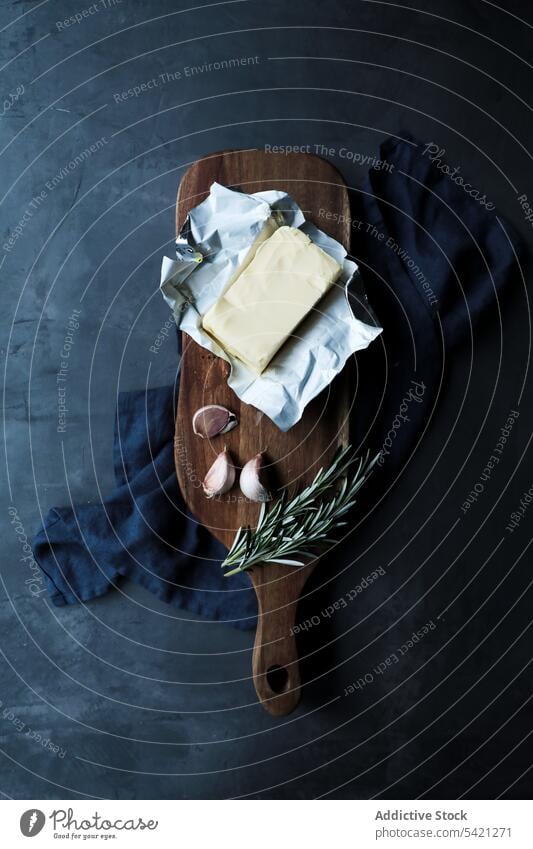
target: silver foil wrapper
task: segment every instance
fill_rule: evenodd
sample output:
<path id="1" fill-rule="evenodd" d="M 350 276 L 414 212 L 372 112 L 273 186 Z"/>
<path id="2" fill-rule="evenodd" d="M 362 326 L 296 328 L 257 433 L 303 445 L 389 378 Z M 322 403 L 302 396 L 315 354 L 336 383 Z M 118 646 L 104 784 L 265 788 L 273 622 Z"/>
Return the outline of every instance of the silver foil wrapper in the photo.
<path id="1" fill-rule="evenodd" d="M 383 330 L 376 324 L 369 324 L 354 315 L 358 305 L 367 320 L 372 314 L 364 302 L 365 297 L 356 263 L 348 259 L 342 245 L 307 221 L 297 203 L 285 192 L 271 191 L 247 195 L 214 182 L 207 199 L 191 211 L 176 242 L 176 260 L 163 257 L 160 288 L 167 303 L 172 307 L 177 325 L 201 346 L 229 362 L 231 368 L 227 383 L 241 400 L 263 412 L 283 431 L 287 431 L 300 419 L 307 404 L 328 385 L 343 368 L 350 355 L 368 346 Z M 201 318 L 219 297 L 271 216 L 275 216 L 276 224 L 301 228 L 311 240 L 336 259 L 343 269 L 341 277 L 299 327 L 295 337 L 286 342 L 262 374 L 257 376 L 238 360 L 227 354 L 202 328 Z"/>

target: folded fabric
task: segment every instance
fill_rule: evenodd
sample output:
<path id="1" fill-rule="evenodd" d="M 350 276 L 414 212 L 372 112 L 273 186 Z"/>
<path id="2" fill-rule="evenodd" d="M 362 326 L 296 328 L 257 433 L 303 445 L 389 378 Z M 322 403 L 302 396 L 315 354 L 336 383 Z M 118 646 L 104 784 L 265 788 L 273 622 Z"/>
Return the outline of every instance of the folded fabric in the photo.
<path id="1" fill-rule="evenodd" d="M 382 467 L 361 497 L 366 501 L 401 468 L 422 433 L 441 386 L 444 357 L 471 332 L 472 325 L 492 306 L 519 270 L 515 258 L 523 253 L 520 241 L 497 218 L 425 155 L 424 147 L 408 136 L 383 143 L 380 158 L 392 166 L 387 170 L 371 170 L 365 186 L 352 198 L 352 251 L 360 265 L 371 304 L 385 330 L 379 340 L 359 355 L 359 376 L 352 442 L 382 453 Z M 104 503 L 52 509 L 33 542 L 34 556 L 47 576 L 50 595 L 57 605 L 87 601 L 105 593 L 124 576 L 138 583 L 166 602 L 212 620 L 222 620 L 242 629 L 255 626 L 256 602 L 246 574 L 224 579 L 219 566 L 225 550 L 187 512 L 176 481 L 173 452 L 175 396 L 171 388 L 164 387 L 120 395 L 114 445 L 114 462 L 117 488 Z"/>
<path id="2" fill-rule="evenodd" d="M 524 253 L 523 242 L 507 224 L 469 193 L 467 188 L 450 177 L 454 170 L 430 155 L 435 145 L 426 145 L 405 133 L 402 139 L 390 138 L 381 145 L 380 159 L 388 169 L 370 169 L 365 185 L 351 197 L 352 223 L 352 253 L 360 266 L 369 300 L 384 330 L 377 342 L 358 355 L 359 381 L 352 442 L 382 450 L 382 473 L 374 483 L 381 490 L 409 459 L 434 409 L 443 376 L 445 356 L 449 359 L 455 347 L 467 338 L 480 318 L 496 308 L 497 301 L 519 276 L 518 260 Z"/>
<path id="3" fill-rule="evenodd" d="M 50 510 L 41 529 L 33 540 L 34 556 L 47 577 L 48 592 L 56 605 L 72 604 L 102 596 L 125 577 L 141 585 L 165 602 L 212 620 L 222 620 L 242 629 L 254 628 L 257 612 L 255 594 L 246 575 L 237 575 L 235 581 L 225 578 L 219 566 L 226 550 L 192 516 L 185 506 L 176 478 L 173 449 L 175 400 L 172 387 L 161 387 L 136 392 L 122 393 L 119 397 L 115 429 L 113 460 L 117 487 L 105 502 Z"/>

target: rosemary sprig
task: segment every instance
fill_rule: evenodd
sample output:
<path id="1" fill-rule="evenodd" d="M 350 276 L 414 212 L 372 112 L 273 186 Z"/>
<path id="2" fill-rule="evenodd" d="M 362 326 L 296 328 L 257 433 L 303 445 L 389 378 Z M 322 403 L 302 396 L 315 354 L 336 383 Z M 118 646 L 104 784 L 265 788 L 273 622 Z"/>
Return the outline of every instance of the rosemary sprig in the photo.
<path id="1" fill-rule="evenodd" d="M 289 499 L 286 490 L 270 509 L 263 502 L 255 531 L 248 527 L 239 528 L 231 548 L 222 564 L 226 578 L 260 563 L 274 563 L 295 566 L 304 566 L 304 560 L 315 557 L 318 545 L 336 542 L 330 537 L 333 532 L 347 523 L 342 519 L 355 503 L 355 496 L 367 479 L 379 456 L 369 460 L 369 453 L 363 458 L 356 457 L 351 446 L 339 449 L 328 469 L 320 469 L 312 482 L 300 493 Z M 324 497 L 340 483 L 338 489 L 329 498 Z"/>

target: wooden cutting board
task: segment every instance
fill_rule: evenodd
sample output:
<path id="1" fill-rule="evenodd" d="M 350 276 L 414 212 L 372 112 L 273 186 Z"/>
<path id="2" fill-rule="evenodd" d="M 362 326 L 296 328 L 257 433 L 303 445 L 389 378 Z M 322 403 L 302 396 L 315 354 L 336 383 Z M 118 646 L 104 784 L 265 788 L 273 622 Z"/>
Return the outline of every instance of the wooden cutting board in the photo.
<path id="1" fill-rule="evenodd" d="M 327 466 L 336 449 L 348 442 L 348 388 L 345 370 L 331 385 L 307 407 L 302 420 L 286 433 L 282 433 L 267 417 L 254 408 L 241 403 L 227 384 L 228 365 L 183 334 L 180 384 L 176 423 L 175 459 L 178 479 L 185 500 L 196 518 L 229 549 L 239 525 L 256 525 L 260 506 L 244 499 L 237 484 L 225 497 L 212 501 L 206 498 L 199 483 L 225 445 L 239 468 L 262 449 L 266 452 L 267 472 L 272 489 L 286 487 L 294 493 L 311 481 L 321 466 Z M 255 150 L 239 150 L 210 155 L 194 163 L 184 175 L 179 188 L 176 213 L 176 229 L 178 234 L 190 209 L 205 199 L 213 182 L 250 193 L 272 189 L 284 190 L 297 201 L 307 218 L 349 248 L 349 198 L 343 179 L 332 165 L 314 156 L 303 154 L 277 155 Z M 272 715 L 285 715 L 295 708 L 300 698 L 300 679 L 296 643 L 292 629 L 296 622 L 297 604 L 304 584 L 317 563 L 316 559 L 305 567 L 299 568 L 270 564 L 255 567 L 247 572 L 257 594 L 259 614 L 252 660 L 254 684 L 261 703 Z M 210 441 L 194 435 L 191 420 L 196 409 L 209 404 L 221 404 L 234 411 L 240 422 L 235 429 Z"/>

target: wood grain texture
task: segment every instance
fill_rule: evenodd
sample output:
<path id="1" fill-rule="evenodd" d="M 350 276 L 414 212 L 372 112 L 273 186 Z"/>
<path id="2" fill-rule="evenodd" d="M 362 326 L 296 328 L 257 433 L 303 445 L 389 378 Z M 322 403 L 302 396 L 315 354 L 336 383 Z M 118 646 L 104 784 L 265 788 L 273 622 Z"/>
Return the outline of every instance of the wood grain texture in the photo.
<path id="1" fill-rule="evenodd" d="M 270 487 L 274 492 L 286 487 L 295 492 L 310 481 L 320 466 L 327 465 L 338 446 L 348 441 L 348 390 L 345 370 L 330 386 L 307 407 L 302 419 L 287 433 L 282 433 L 269 419 L 254 408 L 241 403 L 227 384 L 228 364 L 202 348 L 183 333 L 179 398 L 176 421 L 175 457 L 178 480 L 185 499 L 192 512 L 223 544 L 229 548 L 239 525 L 256 525 L 259 506 L 245 499 L 236 485 L 229 494 L 213 500 L 205 498 L 200 483 L 219 452 L 227 446 L 238 468 L 262 449 L 265 453 Z M 279 155 L 253 150 L 221 152 L 197 161 L 185 174 L 179 188 L 176 213 L 176 228 L 178 233 L 188 212 L 206 197 L 213 181 L 250 193 L 272 189 L 285 190 L 297 201 L 308 219 L 349 248 L 349 198 L 341 176 L 330 164 L 316 157 L 303 154 Z M 302 568 L 267 565 L 256 567 L 248 573 L 258 596 L 259 614 L 253 658 L 254 683 L 260 700 L 268 711 L 276 715 L 286 714 L 296 706 L 300 697 L 300 681 L 295 640 L 290 630 L 295 623 L 297 602 L 304 584 L 316 564 L 316 560 Z M 240 424 L 231 432 L 210 441 L 194 436 L 191 423 L 192 414 L 202 406 L 215 403 L 225 405 L 237 414 Z M 336 214 L 334 218 L 326 219 L 320 210 Z"/>

